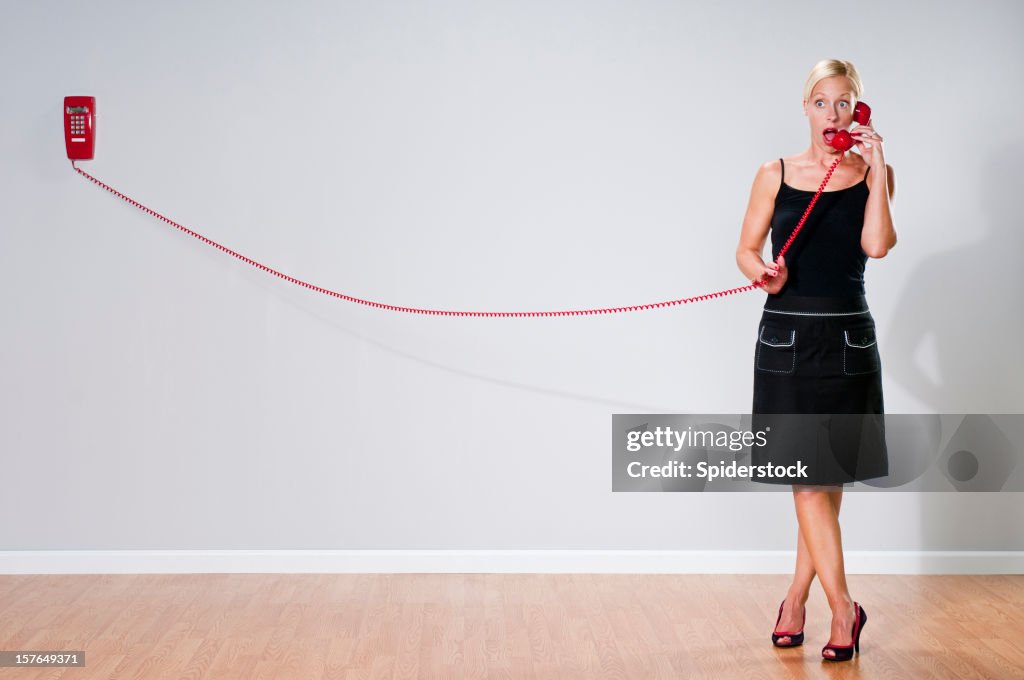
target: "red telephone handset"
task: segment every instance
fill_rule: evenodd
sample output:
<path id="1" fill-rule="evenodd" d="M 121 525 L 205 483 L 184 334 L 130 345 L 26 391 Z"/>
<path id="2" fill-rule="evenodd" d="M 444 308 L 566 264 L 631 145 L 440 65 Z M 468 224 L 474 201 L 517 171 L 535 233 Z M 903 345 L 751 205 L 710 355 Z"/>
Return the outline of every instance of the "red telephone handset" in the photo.
<path id="1" fill-rule="evenodd" d="M 848 130 L 837 130 L 833 128 L 828 128 L 822 132 L 826 142 L 843 153 L 853 147 L 856 142 Z M 859 125 L 865 125 L 869 122 L 871 115 L 871 109 L 864 101 L 858 101 L 854 108 L 853 115 L 854 121 Z M 829 132 L 833 133 L 831 139 L 827 136 Z"/>
<path id="2" fill-rule="evenodd" d="M 95 136 L 95 98 L 83 96 L 69 96 L 64 98 L 64 131 L 68 158 L 72 160 L 91 160 L 94 154 Z"/>

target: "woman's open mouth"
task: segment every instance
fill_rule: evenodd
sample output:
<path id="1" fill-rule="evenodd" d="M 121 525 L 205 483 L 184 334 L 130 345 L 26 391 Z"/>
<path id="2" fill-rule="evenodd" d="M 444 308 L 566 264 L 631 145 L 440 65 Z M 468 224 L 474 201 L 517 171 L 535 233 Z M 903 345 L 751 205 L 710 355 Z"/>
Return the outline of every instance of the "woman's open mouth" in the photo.
<path id="1" fill-rule="evenodd" d="M 823 135 L 826 142 L 831 145 L 832 140 L 836 133 L 838 129 L 830 127 L 823 130 Z"/>

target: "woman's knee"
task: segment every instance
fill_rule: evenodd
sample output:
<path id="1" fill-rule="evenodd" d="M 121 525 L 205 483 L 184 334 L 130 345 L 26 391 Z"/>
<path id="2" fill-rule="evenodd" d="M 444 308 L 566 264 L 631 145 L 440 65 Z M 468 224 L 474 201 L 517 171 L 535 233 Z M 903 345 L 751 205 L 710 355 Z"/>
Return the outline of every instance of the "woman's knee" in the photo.
<path id="1" fill-rule="evenodd" d="M 837 487 L 833 486 L 823 485 L 799 485 L 793 484 L 793 491 L 794 495 L 807 495 L 811 494 L 818 495 L 825 497 L 829 496 L 836 491 Z M 840 489 L 843 487 L 838 487 Z"/>
<path id="2" fill-rule="evenodd" d="M 802 485 L 794 485 L 793 489 L 794 501 L 801 504 L 811 504 L 831 507 L 837 514 L 839 503 L 834 492 L 834 487 Z"/>

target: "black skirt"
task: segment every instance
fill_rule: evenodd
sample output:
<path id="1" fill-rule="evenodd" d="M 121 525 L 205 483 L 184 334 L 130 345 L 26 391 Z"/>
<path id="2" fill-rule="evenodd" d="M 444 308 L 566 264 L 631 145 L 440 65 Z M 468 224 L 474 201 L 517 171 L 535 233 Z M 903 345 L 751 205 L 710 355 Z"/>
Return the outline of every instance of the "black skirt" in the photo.
<path id="1" fill-rule="evenodd" d="M 769 430 L 763 445 L 750 448 L 752 465 L 786 466 L 792 472 L 804 465 L 807 476 L 790 475 L 753 478 L 766 483 L 821 485 L 839 485 L 888 475 L 888 458 L 885 440 L 880 358 L 877 346 L 875 324 L 863 295 L 850 298 L 786 297 L 768 296 L 759 326 L 755 348 L 752 431 Z"/>

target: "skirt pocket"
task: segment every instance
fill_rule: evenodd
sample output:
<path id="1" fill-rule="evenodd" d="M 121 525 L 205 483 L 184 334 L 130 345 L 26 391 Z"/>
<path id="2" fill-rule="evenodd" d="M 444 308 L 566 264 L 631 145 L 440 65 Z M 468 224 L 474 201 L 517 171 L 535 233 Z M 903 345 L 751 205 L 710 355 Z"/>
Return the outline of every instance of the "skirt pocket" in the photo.
<path id="1" fill-rule="evenodd" d="M 764 324 L 760 329 L 758 339 L 755 364 L 757 370 L 775 373 L 791 374 L 795 371 L 796 353 L 796 329 Z"/>
<path id="2" fill-rule="evenodd" d="M 874 327 L 843 329 L 843 371 L 845 375 L 857 375 L 878 372 L 880 368 L 880 359 L 877 344 L 876 332 Z"/>

